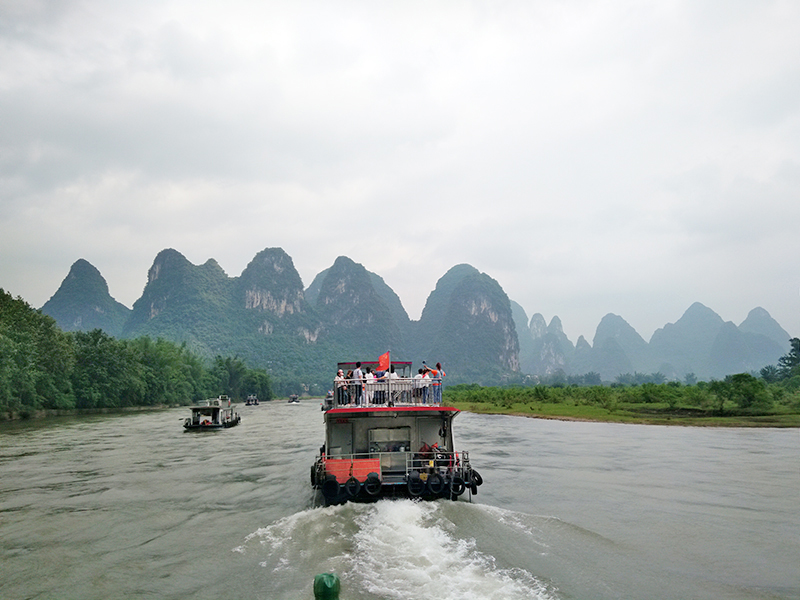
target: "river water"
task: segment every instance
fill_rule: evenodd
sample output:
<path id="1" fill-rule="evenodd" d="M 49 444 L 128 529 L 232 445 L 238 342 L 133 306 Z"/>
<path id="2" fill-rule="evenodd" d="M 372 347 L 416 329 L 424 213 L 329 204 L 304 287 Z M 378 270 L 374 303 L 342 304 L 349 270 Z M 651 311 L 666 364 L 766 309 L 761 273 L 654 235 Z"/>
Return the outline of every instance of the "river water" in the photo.
<path id="1" fill-rule="evenodd" d="M 215 432 L 183 432 L 181 422 L 188 409 L 0 424 L 0 599 L 118 599 L 122 598 L 312 600 L 313 576 L 322 572 L 336 572 L 342 580 L 342 600 L 690 599 L 800 599 L 800 434 L 799 430 L 687 428 L 567 422 L 462 413 L 453 424 L 458 448 L 467 450 L 485 482 L 471 501 L 416 502 L 401 500 L 323 508 L 316 504 L 309 483 L 310 466 L 322 442 L 322 414 L 315 400 L 293 405 L 278 401 L 239 409 L 243 420 L 239 427 Z"/>

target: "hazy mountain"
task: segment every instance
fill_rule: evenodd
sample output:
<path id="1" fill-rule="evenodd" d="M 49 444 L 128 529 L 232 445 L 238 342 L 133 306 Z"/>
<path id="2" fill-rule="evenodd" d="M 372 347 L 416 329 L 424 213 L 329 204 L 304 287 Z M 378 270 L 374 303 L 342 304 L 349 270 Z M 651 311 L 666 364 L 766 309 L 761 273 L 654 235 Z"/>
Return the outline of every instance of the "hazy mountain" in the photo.
<path id="1" fill-rule="evenodd" d="M 97 269 L 86 260 L 80 258 L 72 266 L 68 274 L 57 291 L 41 308 L 42 312 L 54 318 L 63 331 L 88 331 L 98 328 L 113 336 L 119 336 L 132 310 L 111 298 L 106 281 Z"/>
<path id="2" fill-rule="evenodd" d="M 160 251 L 148 272 L 147 283 L 141 297 L 134 303 L 131 315 L 123 330 L 123 337 L 136 337 L 147 335 L 154 338 L 161 337 L 177 342 L 186 342 L 190 349 L 207 356 L 225 353 L 230 347 L 229 340 L 223 332 L 232 332 L 235 328 L 233 292 L 233 282 L 214 259 L 210 259 L 201 266 L 194 266 L 180 253 L 172 248 Z"/>
<path id="3" fill-rule="evenodd" d="M 306 300 L 310 305 L 315 306 L 317 298 L 319 294 L 322 282 L 330 269 L 325 269 L 317 274 L 309 286 L 305 290 L 304 294 Z"/>
<path id="4" fill-rule="evenodd" d="M 290 257 L 281 248 L 271 248 L 260 251 L 247 266 L 234 285 L 236 305 L 245 310 L 251 322 L 250 331 L 253 327 L 263 335 L 270 335 L 276 332 L 301 335 L 308 342 L 315 342 L 321 330 L 319 322 L 305 299 L 302 281 Z"/>
<path id="5" fill-rule="evenodd" d="M 569 366 L 569 372 L 572 374 L 581 375 L 592 372 L 599 372 L 595 367 L 594 363 L 593 348 L 585 338 L 581 334 L 576 343 L 575 351 L 572 362 Z"/>
<path id="6" fill-rule="evenodd" d="M 442 362 L 451 382 L 466 381 L 484 382 L 501 379 L 513 373 L 519 373 L 519 344 L 509 299 L 498 283 L 493 279 L 468 265 L 458 265 L 446 273 L 437 283 L 436 288 L 429 297 L 420 319 L 420 326 L 427 336 L 420 342 L 424 349 L 422 355 L 429 363 Z"/>
<path id="7" fill-rule="evenodd" d="M 524 308 L 511 300 L 493 278 L 464 263 L 453 267 L 441 277 L 429 295 L 419 321 L 411 321 L 398 296 L 382 278 L 346 257 L 338 257 L 332 266 L 318 274 L 306 291 L 291 258 L 280 248 L 266 248 L 254 257 L 239 277 L 229 277 L 213 258 L 198 267 L 172 248 L 156 255 L 143 293 L 130 310 L 113 299 L 101 274 L 85 260 L 76 261 L 60 288 L 42 308 L 66 330 L 102 328 L 109 334 L 124 337 L 148 336 L 186 343 L 193 350 L 209 358 L 220 355 L 243 357 L 252 366 L 265 366 L 278 382 L 311 382 L 326 390 L 338 359 L 375 359 L 388 349 L 395 359 L 444 363 L 450 383 L 473 382 L 488 384 L 515 380 L 522 373 L 537 375 L 600 373 L 607 382 L 624 373 L 661 371 L 667 378 L 680 379 L 693 372 L 701 379 L 751 371 L 774 363 L 789 350 L 789 334 L 762 308 L 753 309 L 739 327 L 723 321 L 713 310 L 695 302 L 678 321 L 656 331 L 648 344 L 622 317 L 610 313 L 600 321 L 591 345 L 581 336 L 573 346 L 556 315 L 548 325 L 538 312 L 528 322 Z"/>
<path id="8" fill-rule="evenodd" d="M 774 364 L 789 348 L 789 336 L 763 308 L 754 309 L 740 327 L 725 322 L 712 310 L 699 303 L 694 303 L 676 323 L 666 325 L 655 332 L 648 344 L 620 315 L 608 314 L 600 321 L 591 346 L 581 335 L 573 353 L 561 341 L 560 345 L 547 336 L 553 331 L 553 323 L 544 330 L 544 319 L 538 314 L 531 318 L 530 330 L 537 338 L 537 360 L 525 365 L 534 368 L 526 373 L 543 376 L 551 375 L 561 369 L 568 374 L 579 375 L 594 371 L 600 373 L 604 380 L 613 380 L 619 375 L 637 372 L 650 374 L 660 372 L 669 379 L 681 380 L 690 372 L 703 379 L 721 378 L 729 374 L 741 372 L 756 372 L 768 364 Z"/>
<path id="9" fill-rule="evenodd" d="M 394 321 L 401 329 L 405 333 L 410 324 L 410 320 L 406 311 L 399 297 L 390 286 L 386 284 L 382 277 L 372 272 L 367 271 L 374 290 L 383 300 L 391 315 Z M 316 275 L 314 279 L 305 291 L 305 298 L 311 305 L 315 305 L 323 282 L 330 269 L 325 269 Z"/>
<path id="10" fill-rule="evenodd" d="M 753 309 L 749 312 L 747 317 L 739 326 L 739 330 L 746 333 L 758 334 L 763 335 L 774 341 L 783 349 L 783 353 L 788 352 L 790 346 L 789 341 L 792 336 L 781 327 L 770 315 L 765 309 L 758 307 Z"/>
<path id="11" fill-rule="evenodd" d="M 316 297 L 315 307 L 323 328 L 324 338 L 351 354 L 346 359 L 351 360 L 375 358 L 390 349 L 396 356 L 404 355 L 405 349 L 401 327 L 395 320 L 383 294 L 379 293 L 373 284 L 374 279 L 363 266 L 341 255 L 326 272 L 319 285 L 319 291 Z"/>
<path id="12" fill-rule="evenodd" d="M 667 367 L 677 375 L 693 372 L 699 377 L 705 377 L 711 372 L 708 362 L 710 353 L 720 329 L 724 323 L 723 319 L 712 310 L 697 302 L 690 306 L 681 318 L 673 324 L 668 324 L 654 332 L 649 344 L 652 355 L 662 368 Z"/>
<path id="13" fill-rule="evenodd" d="M 758 371 L 764 366 L 777 363 L 778 358 L 786 353 L 786 349 L 776 342 L 765 335 L 743 331 L 731 322 L 725 322 L 719 330 L 710 350 L 707 362 L 708 371 L 705 375 L 720 379 L 731 373 Z"/>
<path id="14" fill-rule="evenodd" d="M 541 314 L 537 313 L 532 316 L 528 330 L 533 341 L 533 356 L 532 361 L 528 363 L 532 370 L 523 372 L 541 375 L 552 375 L 559 372 L 569 373 L 574 353 L 574 348 L 564 332 L 561 320 L 557 315 L 553 317 L 549 325 L 547 325 L 544 318 Z"/>
<path id="15" fill-rule="evenodd" d="M 603 352 L 607 355 L 611 351 L 615 356 L 614 361 L 620 361 L 616 347 L 607 345 L 608 340 L 614 340 L 624 355 L 626 360 L 619 363 L 619 368 L 623 368 L 623 364 L 627 365 L 622 373 L 637 371 L 646 372 L 650 371 L 648 345 L 646 341 L 620 316 L 609 313 L 603 317 L 597 328 L 592 345 L 596 353 Z M 617 367 L 610 363 L 608 358 L 602 358 L 598 356 L 595 370 L 604 376 L 608 372 L 613 372 Z"/>
<path id="16" fill-rule="evenodd" d="M 532 373 L 535 369 L 535 345 L 533 337 L 529 328 L 527 314 L 522 306 L 512 300 L 511 303 L 512 313 L 518 338 L 520 350 L 519 355 L 520 371 L 527 373 Z"/>

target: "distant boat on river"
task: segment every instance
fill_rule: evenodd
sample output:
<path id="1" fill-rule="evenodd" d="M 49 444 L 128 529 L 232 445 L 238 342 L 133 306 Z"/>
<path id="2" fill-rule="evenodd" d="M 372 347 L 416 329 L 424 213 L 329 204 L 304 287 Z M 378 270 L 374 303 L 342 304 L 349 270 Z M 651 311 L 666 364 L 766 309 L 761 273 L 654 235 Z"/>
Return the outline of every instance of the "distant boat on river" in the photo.
<path id="1" fill-rule="evenodd" d="M 190 408 L 192 416 L 185 419 L 184 426 L 185 430 L 209 430 L 227 428 L 238 425 L 241 419 L 240 415 L 232 409 L 230 397 L 222 395 L 217 398 L 208 400 L 206 405 L 194 406 Z"/>

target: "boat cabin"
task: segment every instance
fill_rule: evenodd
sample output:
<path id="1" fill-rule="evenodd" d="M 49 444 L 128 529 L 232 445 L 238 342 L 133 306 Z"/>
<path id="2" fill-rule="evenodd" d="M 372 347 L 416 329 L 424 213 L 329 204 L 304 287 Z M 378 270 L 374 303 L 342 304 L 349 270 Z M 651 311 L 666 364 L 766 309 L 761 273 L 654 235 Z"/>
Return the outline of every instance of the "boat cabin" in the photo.
<path id="1" fill-rule="evenodd" d="M 229 396 L 222 395 L 217 398 L 208 400 L 205 405 L 190 407 L 191 413 L 191 417 L 187 418 L 184 423 L 184 429 L 214 429 L 231 427 L 237 425 L 240 420 L 240 416 L 233 410 Z"/>

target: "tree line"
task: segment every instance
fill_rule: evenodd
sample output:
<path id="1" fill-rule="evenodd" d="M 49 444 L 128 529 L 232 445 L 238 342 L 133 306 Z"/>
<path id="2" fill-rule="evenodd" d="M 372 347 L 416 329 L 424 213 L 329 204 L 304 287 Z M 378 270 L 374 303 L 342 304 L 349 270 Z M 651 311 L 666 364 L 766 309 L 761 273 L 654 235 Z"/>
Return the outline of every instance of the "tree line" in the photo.
<path id="1" fill-rule="evenodd" d="M 249 368 L 240 358 L 216 356 L 210 363 L 180 345 L 161 339 L 154 340 L 148 337 L 126 340 L 113 338 L 99 329 L 87 332 L 63 332 L 53 319 L 33 308 L 20 298 L 14 298 L 0 288 L 0 415 L 27 417 L 37 410 L 91 409 L 194 404 L 225 393 L 237 401 L 253 393 L 263 400 L 272 399 L 271 381 L 266 372 Z"/>
<path id="2" fill-rule="evenodd" d="M 514 385 L 503 387 L 483 387 L 476 384 L 449 386 L 444 391 L 447 401 L 454 403 L 490 404 L 502 409 L 545 404 L 567 404 L 599 407 L 613 412 L 624 406 L 645 405 L 658 406 L 671 411 L 681 410 L 703 412 L 719 415 L 758 415 L 800 413 L 800 338 L 791 338 L 789 352 L 779 359 L 778 365 L 764 367 L 759 374 L 745 373 L 730 375 L 722 380 L 697 381 L 690 373 L 683 382 L 669 381 L 659 373 L 647 375 L 637 373 L 620 375 L 613 383 L 602 385 L 598 374 L 591 373 L 581 377 L 568 377 L 556 376 L 532 385 Z"/>

